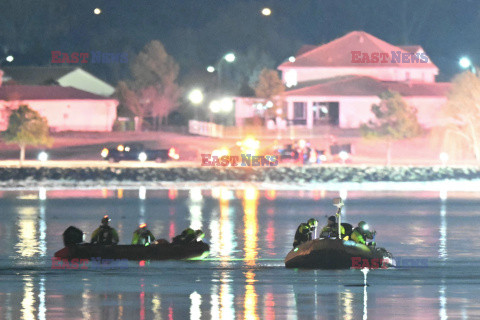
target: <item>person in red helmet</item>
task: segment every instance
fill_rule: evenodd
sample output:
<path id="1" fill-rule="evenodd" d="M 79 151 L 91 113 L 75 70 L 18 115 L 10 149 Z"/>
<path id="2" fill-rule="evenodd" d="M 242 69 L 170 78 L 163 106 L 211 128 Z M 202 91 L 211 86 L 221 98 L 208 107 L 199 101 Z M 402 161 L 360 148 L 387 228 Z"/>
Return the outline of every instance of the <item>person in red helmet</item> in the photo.
<path id="1" fill-rule="evenodd" d="M 101 226 L 98 228 L 92 233 L 91 242 L 93 244 L 110 245 L 119 243 L 119 239 L 117 231 L 113 228 L 109 226 L 109 221 L 111 220 L 108 215 L 106 215 L 102 218 L 101 222 Z"/>
<path id="2" fill-rule="evenodd" d="M 155 238 L 151 232 L 147 228 L 147 224 L 145 223 L 141 223 L 143 224 L 140 224 L 138 229 L 133 233 L 132 244 L 137 245 L 142 245 L 147 246 L 151 244 L 151 243 L 155 241 Z"/>

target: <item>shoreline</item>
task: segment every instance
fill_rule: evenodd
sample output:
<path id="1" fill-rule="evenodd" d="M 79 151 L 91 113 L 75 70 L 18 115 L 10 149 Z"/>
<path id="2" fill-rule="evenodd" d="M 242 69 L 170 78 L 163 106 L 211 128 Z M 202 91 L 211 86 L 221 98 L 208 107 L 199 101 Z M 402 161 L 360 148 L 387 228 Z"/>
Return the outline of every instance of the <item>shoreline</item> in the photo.
<path id="1" fill-rule="evenodd" d="M 19 190 L 44 188 L 49 189 L 97 189 L 101 188 L 114 189 L 136 189 L 143 187 L 150 189 L 180 189 L 222 187 L 233 189 L 242 189 L 253 186 L 259 189 L 296 190 L 312 190 L 316 189 L 327 190 L 421 190 L 444 191 L 480 191 L 480 167 L 380 167 L 339 166 L 335 167 L 312 167 L 226 168 L 187 167 L 169 168 L 128 168 L 108 167 L 104 168 L 92 167 L 74 168 L 34 167 L 12 168 L 0 167 L 0 190 Z"/>

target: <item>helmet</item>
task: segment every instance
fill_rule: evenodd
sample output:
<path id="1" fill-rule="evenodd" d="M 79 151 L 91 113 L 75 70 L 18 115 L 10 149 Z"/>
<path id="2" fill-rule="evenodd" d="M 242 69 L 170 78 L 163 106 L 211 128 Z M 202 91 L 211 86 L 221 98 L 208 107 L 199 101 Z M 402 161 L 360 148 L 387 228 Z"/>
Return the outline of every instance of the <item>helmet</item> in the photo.
<path id="1" fill-rule="evenodd" d="M 360 221 L 358 224 L 358 227 L 363 230 L 365 231 L 369 230 L 369 228 L 368 224 L 364 221 Z"/>
<path id="2" fill-rule="evenodd" d="M 318 224 L 318 221 L 316 219 L 312 218 L 308 220 L 307 223 L 310 227 L 314 227 L 315 225 L 315 228 Z"/>
<path id="3" fill-rule="evenodd" d="M 328 217 L 328 221 L 336 222 L 336 217 L 332 215 L 333 216 Z"/>
<path id="4" fill-rule="evenodd" d="M 139 228 L 146 228 L 147 226 L 147 224 L 145 223 L 143 223 L 139 225 Z"/>
<path id="5" fill-rule="evenodd" d="M 109 220 L 110 222 L 111 220 L 108 215 L 106 215 L 102 218 L 101 223 L 104 224 L 108 224 Z"/>

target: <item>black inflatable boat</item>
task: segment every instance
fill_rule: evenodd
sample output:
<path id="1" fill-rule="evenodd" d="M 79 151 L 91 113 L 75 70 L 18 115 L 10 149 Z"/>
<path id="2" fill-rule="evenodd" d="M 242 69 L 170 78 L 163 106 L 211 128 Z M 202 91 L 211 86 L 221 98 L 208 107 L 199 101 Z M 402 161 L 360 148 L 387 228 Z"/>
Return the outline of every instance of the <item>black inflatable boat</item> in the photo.
<path id="1" fill-rule="evenodd" d="M 365 245 L 356 243 L 350 240 L 342 240 L 329 238 L 312 240 L 304 243 L 295 248 L 288 253 L 285 260 L 285 267 L 290 268 L 334 269 L 363 268 L 368 268 L 372 269 L 394 267 L 395 263 L 392 254 L 383 248 L 371 248 Z"/>
<path id="2" fill-rule="evenodd" d="M 192 259 L 200 259 L 208 255 L 209 251 L 209 245 L 202 241 L 196 241 L 188 243 L 170 243 L 165 240 L 158 243 L 153 243 L 149 246 L 139 245 L 103 245 L 86 243 L 82 243 L 83 239 L 83 232 L 74 226 L 68 228 L 63 234 L 63 238 L 65 247 L 54 254 L 55 258 L 70 259 L 93 259 L 91 258 L 112 259 L 145 260 L 168 260 L 173 259 L 177 260 Z"/>

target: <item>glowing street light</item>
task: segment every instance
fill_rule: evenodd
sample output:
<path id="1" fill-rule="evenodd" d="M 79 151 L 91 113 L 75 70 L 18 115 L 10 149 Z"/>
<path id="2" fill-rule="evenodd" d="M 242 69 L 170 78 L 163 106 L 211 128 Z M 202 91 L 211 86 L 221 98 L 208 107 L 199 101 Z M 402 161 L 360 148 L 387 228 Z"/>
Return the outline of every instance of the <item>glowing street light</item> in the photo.
<path id="1" fill-rule="evenodd" d="M 223 98 L 220 102 L 221 110 L 222 112 L 227 113 L 231 112 L 233 109 L 233 103 L 232 99 L 228 98 Z"/>
<path id="2" fill-rule="evenodd" d="M 296 61 L 296 58 L 294 56 L 290 56 L 288 59 L 288 61 L 292 63 Z"/>
<path id="3" fill-rule="evenodd" d="M 100 8 L 95 8 L 93 12 L 94 12 L 94 14 L 98 15 L 102 13 L 100 12 L 102 12 Z"/>
<path id="4" fill-rule="evenodd" d="M 470 68 L 472 65 L 471 60 L 467 57 L 462 57 L 459 61 L 459 65 L 464 69 Z"/>
<path id="5" fill-rule="evenodd" d="M 468 57 L 463 57 L 459 60 L 459 64 L 461 68 L 466 69 L 470 69 L 470 71 L 474 74 L 476 74 L 476 69 L 474 65 Z"/>
<path id="6" fill-rule="evenodd" d="M 262 15 L 266 16 L 270 16 L 272 12 L 270 8 L 266 7 L 267 8 L 263 8 L 261 11 Z"/>
<path id="7" fill-rule="evenodd" d="M 198 105 L 202 103 L 204 98 L 202 91 L 198 89 L 194 89 L 189 93 L 188 98 L 191 103 L 195 105 Z"/>
<path id="8" fill-rule="evenodd" d="M 227 62 L 231 63 L 235 61 L 236 57 L 234 53 L 227 53 L 224 57 L 224 58 Z"/>
<path id="9" fill-rule="evenodd" d="M 11 62 L 13 62 L 14 58 L 12 55 L 8 55 L 10 56 L 7 56 L 5 60 L 10 63 Z"/>
<path id="10" fill-rule="evenodd" d="M 215 72 L 215 67 L 210 65 L 211 66 L 209 66 L 206 68 L 207 72 L 211 73 Z"/>
<path id="11" fill-rule="evenodd" d="M 212 113 L 217 113 L 221 111 L 222 107 L 220 101 L 216 100 L 210 101 L 209 108 Z"/>

